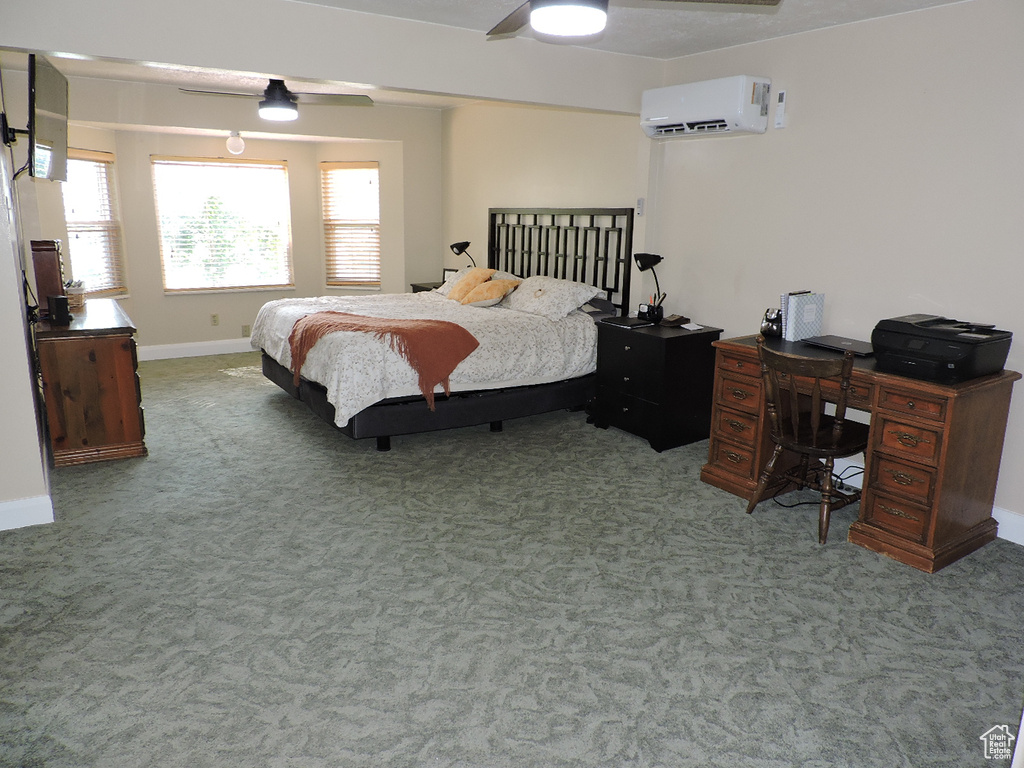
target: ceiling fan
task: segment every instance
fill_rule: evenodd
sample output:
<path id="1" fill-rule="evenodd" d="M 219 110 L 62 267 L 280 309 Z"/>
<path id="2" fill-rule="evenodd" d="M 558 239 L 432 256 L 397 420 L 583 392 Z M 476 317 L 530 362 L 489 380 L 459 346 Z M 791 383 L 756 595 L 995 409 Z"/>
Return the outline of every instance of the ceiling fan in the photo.
<path id="1" fill-rule="evenodd" d="M 212 91 L 184 88 L 180 88 L 182 92 L 210 95 L 255 98 L 262 98 L 259 105 L 259 115 L 265 119 L 279 121 L 295 120 L 298 116 L 298 103 L 304 104 L 338 106 L 373 106 L 373 101 L 369 96 L 356 94 L 326 94 L 293 92 L 287 88 L 283 80 L 277 79 L 270 79 L 267 87 L 262 94 Z"/>
<path id="2" fill-rule="evenodd" d="M 604 29 L 609 0 L 527 0 L 486 33 L 490 37 L 510 36 L 529 24 L 535 31 L 548 35 L 577 37 L 596 34 Z M 777 6 L 782 0 L 661 0 L 667 2 L 706 3 L 765 6 Z"/>

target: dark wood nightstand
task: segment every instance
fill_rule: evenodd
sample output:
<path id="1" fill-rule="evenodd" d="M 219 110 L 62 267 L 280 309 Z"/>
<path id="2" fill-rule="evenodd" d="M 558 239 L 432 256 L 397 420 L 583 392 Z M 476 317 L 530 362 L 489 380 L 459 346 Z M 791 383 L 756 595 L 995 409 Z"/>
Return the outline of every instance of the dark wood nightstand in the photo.
<path id="1" fill-rule="evenodd" d="M 443 280 L 438 282 L 422 282 L 409 284 L 411 285 L 412 292 L 423 292 L 433 290 L 443 285 Z"/>
<path id="2" fill-rule="evenodd" d="M 723 329 L 707 327 L 697 330 L 657 326 L 629 328 L 598 322 L 597 396 L 592 408 L 594 425 L 603 428 L 613 426 L 644 438 L 659 452 L 709 437 L 715 364 L 715 351 L 711 343 L 719 339 Z"/>

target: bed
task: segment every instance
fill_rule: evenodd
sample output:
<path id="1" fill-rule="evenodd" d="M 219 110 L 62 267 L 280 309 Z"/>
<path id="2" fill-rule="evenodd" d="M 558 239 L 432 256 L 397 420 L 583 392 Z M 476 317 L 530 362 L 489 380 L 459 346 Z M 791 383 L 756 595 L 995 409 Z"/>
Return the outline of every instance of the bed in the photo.
<path id="1" fill-rule="evenodd" d="M 467 270 L 462 270 L 437 290 L 416 293 L 275 300 L 264 305 L 253 324 L 252 344 L 261 351 L 264 375 L 343 433 L 355 439 L 375 438 L 377 450 L 390 450 L 392 436 L 484 424 L 499 432 L 504 420 L 557 410 L 582 408 L 594 396 L 596 359 L 596 320 L 604 314 L 628 314 L 633 228 L 633 208 L 559 209 L 490 209 L 487 268 L 497 270 L 493 280 L 518 278 L 524 281 L 500 302 L 463 305 L 447 296 Z M 344 330 L 326 334 L 309 349 L 297 377 L 293 372 L 288 336 L 298 319 L 322 312 L 341 313 L 340 318 L 390 318 L 399 323 L 425 319 L 455 324 L 471 334 L 480 344 L 451 373 L 447 395 L 440 386 L 424 397 L 414 370 L 396 347 L 372 333 Z M 581 308 L 561 311 L 587 292 L 579 286 L 592 286 Z"/>

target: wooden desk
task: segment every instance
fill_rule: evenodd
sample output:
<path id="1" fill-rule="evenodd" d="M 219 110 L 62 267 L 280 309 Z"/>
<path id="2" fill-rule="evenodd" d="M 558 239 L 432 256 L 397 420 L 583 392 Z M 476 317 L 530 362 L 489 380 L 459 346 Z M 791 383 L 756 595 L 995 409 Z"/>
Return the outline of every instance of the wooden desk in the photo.
<path id="1" fill-rule="evenodd" d="M 874 358 L 856 358 L 848 406 L 872 414 L 859 518 L 850 528 L 848 540 L 927 572 L 934 572 L 996 538 L 997 524 L 991 515 L 1013 384 L 1022 375 L 1010 370 L 952 385 L 943 385 L 876 371 Z M 755 336 L 717 341 L 714 399 L 708 463 L 702 468 L 701 480 L 749 500 L 771 451 Z M 825 357 L 837 354 L 799 344 L 772 339 L 773 348 L 807 356 Z"/>
<path id="2" fill-rule="evenodd" d="M 36 326 L 36 344 L 40 365 L 47 422 L 54 465 L 59 466 L 146 455 L 144 427 L 133 324 L 114 299 L 92 299 L 86 301 L 84 308 L 74 310 L 70 326 L 56 326 L 44 321 Z"/>

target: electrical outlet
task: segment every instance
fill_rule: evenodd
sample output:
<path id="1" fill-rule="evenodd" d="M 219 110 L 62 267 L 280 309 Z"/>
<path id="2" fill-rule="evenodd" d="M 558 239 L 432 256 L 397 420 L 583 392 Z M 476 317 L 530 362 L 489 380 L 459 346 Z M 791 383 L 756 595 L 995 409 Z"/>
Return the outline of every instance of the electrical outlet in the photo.
<path id="1" fill-rule="evenodd" d="M 211 314 L 210 317 L 211 325 L 214 326 L 218 326 L 219 324 L 219 314 Z"/>
<path id="2" fill-rule="evenodd" d="M 242 325 L 242 336 L 246 338 L 250 337 L 251 333 L 251 325 Z"/>

